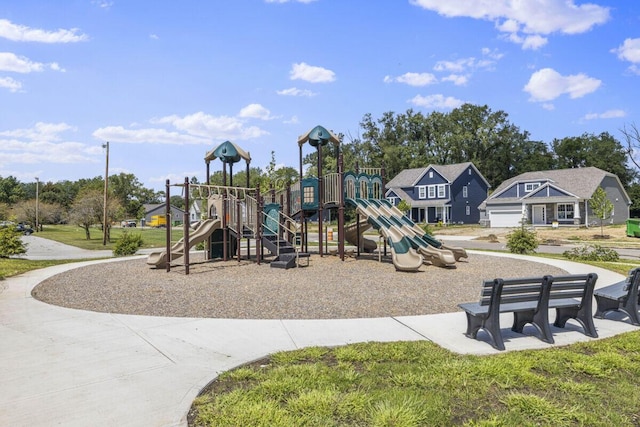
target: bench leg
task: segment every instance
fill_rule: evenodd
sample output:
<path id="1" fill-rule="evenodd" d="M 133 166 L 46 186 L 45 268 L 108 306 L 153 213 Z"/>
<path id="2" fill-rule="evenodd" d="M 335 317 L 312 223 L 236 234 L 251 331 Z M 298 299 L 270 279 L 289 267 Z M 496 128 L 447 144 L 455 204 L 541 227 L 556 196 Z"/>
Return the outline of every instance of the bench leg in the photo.
<path id="1" fill-rule="evenodd" d="M 597 305 L 596 309 L 596 313 L 594 315 L 595 318 L 604 319 L 607 312 L 619 310 L 618 309 L 620 305 L 620 301 L 616 299 L 616 300 L 599 295 L 595 295 Z"/>
<path id="2" fill-rule="evenodd" d="M 465 336 L 475 339 L 477 338 L 477 334 L 480 329 L 484 329 L 490 337 L 491 345 L 498 350 L 502 351 L 505 350 L 504 342 L 500 330 L 499 319 L 495 319 L 496 316 L 490 316 L 486 318 L 482 318 L 478 316 L 471 315 L 470 313 L 466 312 L 467 320 L 467 329 Z"/>
<path id="3" fill-rule="evenodd" d="M 514 312 L 514 323 L 512 327 L 512 331 L 520 333 L 523 333 L 523 328 L 527 323 L 531 323 L 538 331 L 540 335 L 540 339 L 545 342 L 552 344 L 555 342 L 550 328 L 547 311 L 543 311 L 536 313 L 533 311 Z"/>
<path id="4" fill-rule="evenodd" d="M 553 326 L 564 328 L 568 319 L 575 319 L 582 325 L 586 335 L 593 338 L 597 338 L 598 335 L 589 310 L 584 307 L 579 309 L 572 307 L 568 308 L 556 308 L 556 319 Z"/>
<path id="5" fill-rule="evenodd" d="M 639 308 L 637 303 L 629 298 L 627 300 L 622 306 L 620 310 L 625 312 L 629 317 L 631 323 L 636 326 L 640 326 L 640 319 L 638 313 Z"/>

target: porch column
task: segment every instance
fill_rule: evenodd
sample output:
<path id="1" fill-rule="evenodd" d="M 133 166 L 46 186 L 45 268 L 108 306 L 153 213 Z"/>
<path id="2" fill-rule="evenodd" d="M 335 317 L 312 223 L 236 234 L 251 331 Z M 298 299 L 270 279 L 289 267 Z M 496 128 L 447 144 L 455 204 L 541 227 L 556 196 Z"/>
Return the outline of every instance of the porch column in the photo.
<path id="1" fill-rule="evenodd" d="M 581 218 L 580 213 L 580 208 L 579 201 L 576 201 L 574 204 L 574 225 L 578 225 L 581 223 L 580 218 Z"/>

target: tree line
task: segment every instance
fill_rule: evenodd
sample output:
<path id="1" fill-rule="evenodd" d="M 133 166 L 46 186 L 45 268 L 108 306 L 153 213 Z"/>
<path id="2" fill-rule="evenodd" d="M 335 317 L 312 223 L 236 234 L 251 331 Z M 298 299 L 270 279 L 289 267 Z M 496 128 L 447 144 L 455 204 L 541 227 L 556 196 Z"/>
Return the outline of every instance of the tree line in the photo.
<path id="1" fill-rule="evenodd" d="M 486 105 L 465 104 L 448 112 L 433 112 L 425 114 L 410 109 L 403 113 L 386 112 L 376 119 L 369 113 L 363 116 L 358 135 L 340 135 L 345 170 L 354 170 L 358 167 L 384 167 L 386 180 L 390 179 L 404 169 L 425 167 L 430 164 L 449 164 L 472 161 L 489 182 L 492 188 L 496 188 L 502 181 L 528 171 L 560 169 L 594 166 L 617 175 L 633 200 L 631 211 L 633 216 L 640 216 L 640 185 L 638 181 L 640 165 L 634 155 L 640 148 L 640 134 L 634 125 L 621 130 L 625 145 L 608 132 L 558 138 L 548 143 L 531 139 L 530 133 L 511 123 L 505 111 L 493 111 Z M 73 223 L 83 226 L 89 232 L 88 224 L 102 224 L 103 209 L 104 177 L 77 180 L 39 183 L 39 223 Z M 131 218 L 140 219 L 144 214 L 144 204 L 163 203 L 165 194 L 145 187 L 133 174 L 119 173 L 108 178 L 108 221 L 115 221 Z M 0 221 L 14 217 L 21 221 L 35 224 L 36 182 L 22 183 L 12 176 L 0 177 Z M 298 169 L 293 167 L 277 168 L 273 150 L 270 163 L 264 170 L 258 167 L 249 167 L 249 187 L 260 187 L 263 192 L 271 188 L 281 189 L 298 178 Z M 338 150 L 330 144 L 321 148 L 323 157 L 323 173 L 337 171 Z M 313 151 L 304 157 L 306 176 L 317 176 L 317 151 Z M 246 170 L 241 167 L 233 175 L 233 186 L 246 187 Z M 210 184 L 223 185 L 222 170 L 211 173 Z M 171 196 L 171 204 L 184 209 L 182 196 Z M 191 177 L 191 183 L 198 183 L 197 177 Z"/>

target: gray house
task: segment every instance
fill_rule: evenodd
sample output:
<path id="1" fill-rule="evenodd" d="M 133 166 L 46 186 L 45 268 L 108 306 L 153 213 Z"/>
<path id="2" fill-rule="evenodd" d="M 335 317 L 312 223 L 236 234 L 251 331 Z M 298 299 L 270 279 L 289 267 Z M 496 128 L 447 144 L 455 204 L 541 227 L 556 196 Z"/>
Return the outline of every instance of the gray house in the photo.
<path id="1" fill-rule="evenodd" d="M 144 219 L 145 223 L 149 222 L 152 216 L 157 215 L 164 215 L 166 206 L 163 202 L 162 204 L 146 204 L 143 206 L 145 210 L 145 214 Z M 183 223 L 186 214 L 183 210 L 171 205 L 171 220 L 172 224 Z"/>
<path id="2" fill-rule="evenodd" d="M 615 207 L 608 222 L 612 224 L 624 224 L 629 217 L 629 208 L 631 201 L 617 176 L 595 167 L 581 168 L 528 172 L 505 181 L 497 187 L 495 191 L 480 206 L 482 221 L 487 221 L 491 227 L 518 227 L 523 219 L 534 226 L 557 225 L 589 225 L 599 221 L 590 208 L 589 201 L 597 188 L 602 187 Z"/>
<path id="3" fill-rule="evenodd" d="M 430 165 L 423 168 L 405 169 L 387 183 L 385 196 L 392 204 L 397 205 L 402 199 L 411 206 L 410 217 L 416 222 L 438 223 L 436 222 L 469 224 L 478 223 L 480 218 L 478 207 L 487 197 L 489 183 L 471 162 L 446 165 Z"/>

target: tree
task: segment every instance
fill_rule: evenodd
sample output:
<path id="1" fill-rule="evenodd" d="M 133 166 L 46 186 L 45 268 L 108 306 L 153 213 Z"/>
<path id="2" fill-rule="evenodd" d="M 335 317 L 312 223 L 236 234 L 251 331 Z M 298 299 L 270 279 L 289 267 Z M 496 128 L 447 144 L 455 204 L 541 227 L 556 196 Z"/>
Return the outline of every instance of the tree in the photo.
<path id="1" fill-rule="evenodd" d="M 85 230 L 85 238 L 90 241 L 90 227 L 95 224 L 100 224 L 104 227 L 107 227 L 107 240 L 110 240 L 110 224 L 118 218 L 118 214 L 122 209 L 120 202 L 112 195 L 108 195 L 107 210 L 107 223 L 104 225 L 104 195 L 103 190 L 98 190 L 91 188 L 81 191 L 73 204 L 69 221 L 81 227 Z"/>
<path id="2" fill-rule="evenodd" d="M 552 145 L 558 169 L 585 167 L 596 167 L 614 174 L 618 176 L 623 186 L 626 187 L 637 177 L 637 172 L 627 166 L 627 152 L 620 142 L 607 132 L 597 135 L 585 133 L 578 137 L 568 137 L 560 139 L 554 139 Z"/>
<path id="3" fill-rule="evenodd" d="M 17 231 L 14 225 L 5 225 L 0 227 L 0 258 L 8 258 L 13 255 L 20 255 L 26 253 L 26 244 L 20 239 L 20 232 Z"/>
<path id="4" fill-rule="evenodd" d="M 9 205 L 13 205 L 19 201 L 24 199 L 25 196 L 23 188 L 20 183 L 15 177 L 11 176 L 4 178 L 0 176 L 0 203 L 5 203 Z"/>
<path id="5" fill-rule="evenodd" d="M 640 159 L 636 158 L 636 154 L 640 149 L 640 130 L 634 123 L 628 126 L 625 125 L 621 131 L 625 139 L 626 145 L 625 151 L 630 160 L 635 166 L 636 170 L 640 170 Z"/>
<path id="6" fill-rule="evenodd" d="M 593 212 L 600 220 L 601 232 L 601 236 L 604 237 L 603 228 L 603 223 L 605 219 L 609 218 L 612 212 L 614 207 L 613 203 L 609 200 L 605 191 L 602 187 L 598 187 L 592 196 L 589 202 L 590 207 Z"/>

